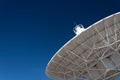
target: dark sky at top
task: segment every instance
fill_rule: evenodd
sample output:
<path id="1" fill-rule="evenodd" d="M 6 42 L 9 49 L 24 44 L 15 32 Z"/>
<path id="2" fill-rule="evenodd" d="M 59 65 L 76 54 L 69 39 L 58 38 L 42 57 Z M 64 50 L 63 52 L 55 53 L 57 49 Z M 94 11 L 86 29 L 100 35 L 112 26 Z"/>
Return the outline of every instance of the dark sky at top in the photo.
<path id="1" fill-rule="evenodd" d="M 58 49 L 76 34 L 73 33 L 73 28 L 74 28 L 76 24 L 83 24 L 84 27 L 88 27 L 90 25 L 103 18 L 112 14 L 120 11 L 120 1 L 118 0 L 0 0 L 0 80 L 50 80 L 45 74 L 45 69 L 48 62 Z"/>

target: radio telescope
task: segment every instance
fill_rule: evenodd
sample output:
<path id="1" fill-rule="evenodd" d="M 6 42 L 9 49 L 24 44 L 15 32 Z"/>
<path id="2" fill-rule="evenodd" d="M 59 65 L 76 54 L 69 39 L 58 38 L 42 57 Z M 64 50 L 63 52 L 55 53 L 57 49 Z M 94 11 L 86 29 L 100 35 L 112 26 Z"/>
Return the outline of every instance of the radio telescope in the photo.
<path id="1" fill-rule="evenodd" d="M 50 77 L 56 80 L 113 80 L 120 76 L 120 12 L 119 12 L 105 18 L 97 22 L 90 26 L 82 32 L 74 37 L 63 46 L 52 58 L 48 64 L 46 70 L 46 74 Z"/>

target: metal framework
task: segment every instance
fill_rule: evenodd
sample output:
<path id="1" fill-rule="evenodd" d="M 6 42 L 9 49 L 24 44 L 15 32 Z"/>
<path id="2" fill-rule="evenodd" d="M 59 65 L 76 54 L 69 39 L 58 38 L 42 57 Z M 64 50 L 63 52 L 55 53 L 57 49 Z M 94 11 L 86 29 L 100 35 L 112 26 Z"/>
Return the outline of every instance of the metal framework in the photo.
<path id="1" fill-rule="evenodd" d="M 116 13 L 101 20 L 97 22 L 89 27 L 83 32 L 81 34 L 77 35 L 65 44 L 52 58 L 48 64 L 46 70 L 46 74 L 50 77 L 56 80 L 113 80 L 118 76 L 120 76 L 120 13 Z"/>

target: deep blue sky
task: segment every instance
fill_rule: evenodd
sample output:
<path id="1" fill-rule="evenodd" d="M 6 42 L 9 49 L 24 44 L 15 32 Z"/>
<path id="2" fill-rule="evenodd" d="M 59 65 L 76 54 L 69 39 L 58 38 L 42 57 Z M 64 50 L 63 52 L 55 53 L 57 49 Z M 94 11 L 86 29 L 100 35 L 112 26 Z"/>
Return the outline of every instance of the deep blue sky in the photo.
<path id="1" fill-rule="evenodd" d="M 83 24 L 84 27 L 87 27 L 97 21 L 107 16 L 120 11 L 120 1 L 118 0 L 0 0 L 0 80 L 50 80 L 45 74 L 45 69 L 48 62 L 58 49 L 65 43 L 75 35 L 72 31 L 76 23 L 77 24 Z"/>

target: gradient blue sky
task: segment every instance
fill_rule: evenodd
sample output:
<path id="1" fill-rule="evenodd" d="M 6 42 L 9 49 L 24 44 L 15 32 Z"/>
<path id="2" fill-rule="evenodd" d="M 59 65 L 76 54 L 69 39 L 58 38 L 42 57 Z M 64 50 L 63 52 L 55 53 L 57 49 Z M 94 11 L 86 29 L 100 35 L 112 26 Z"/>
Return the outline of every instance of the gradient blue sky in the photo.
<path id="1" fill-rule="evenodd" d="M 120 0 L 0 0 L 0 80 L 50 80 L 45 74 L 45 69 L 48 62 L 58 49 L 65 43 L 75 35 L 72 31 L 76 23 L 77 24 L 83 24 L 85 28 L 97 21 L 107 16 L 120 11 Z"/>

